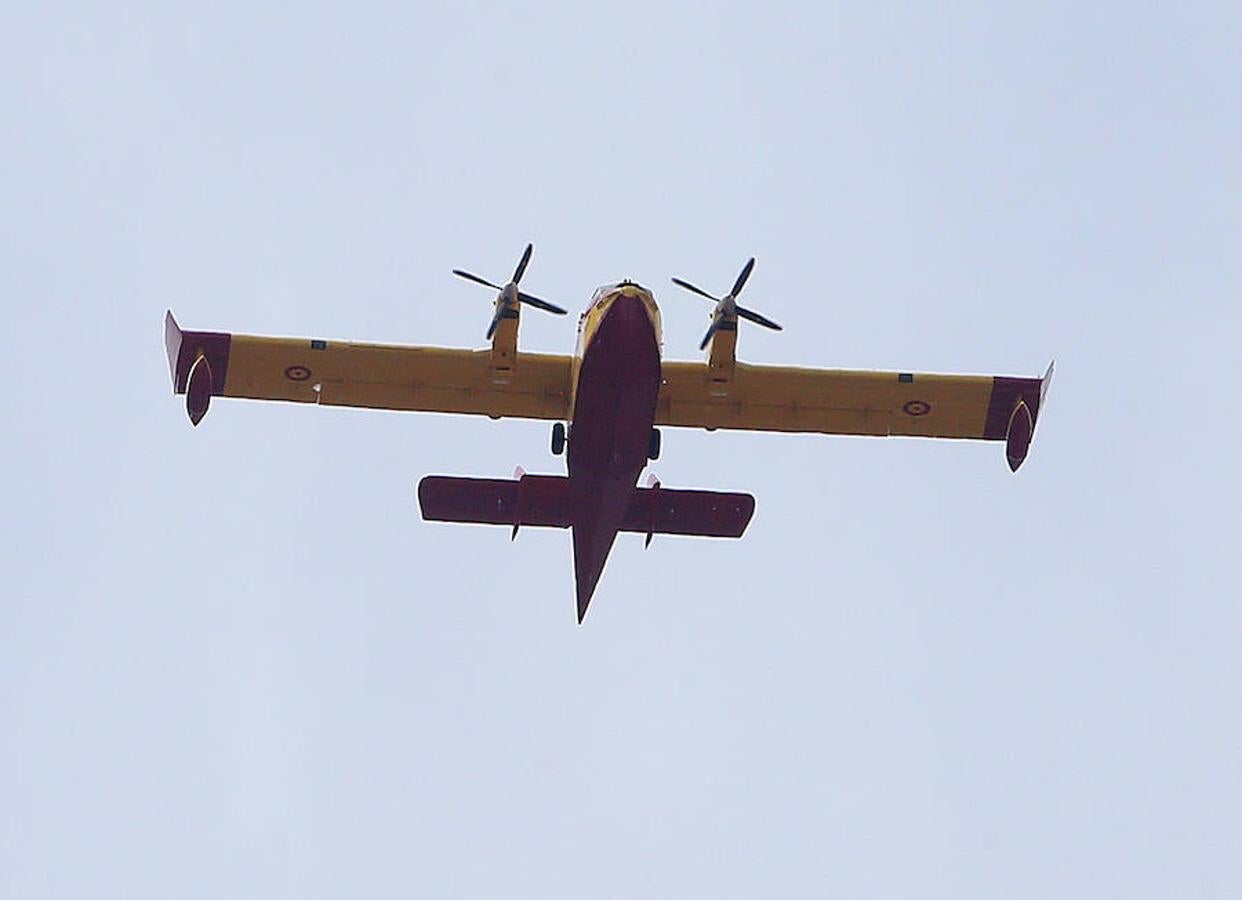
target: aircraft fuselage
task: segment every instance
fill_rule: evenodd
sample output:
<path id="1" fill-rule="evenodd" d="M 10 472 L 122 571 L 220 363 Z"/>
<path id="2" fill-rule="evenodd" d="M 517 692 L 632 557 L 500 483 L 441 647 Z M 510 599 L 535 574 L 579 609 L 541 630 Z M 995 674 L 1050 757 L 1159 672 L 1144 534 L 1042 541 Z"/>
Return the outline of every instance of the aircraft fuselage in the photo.
<path id="1" fill-rule="evenodd" d="M 651 293 L 636 285 L 625 283 L 599 290 L 581 321 L 579 345 L 574 372 L 574 393 L 567 453 L 578 613 L 581 621 L 633 495 L 639 475 L 646 464 L 661 382 L 659 312 Z"/>

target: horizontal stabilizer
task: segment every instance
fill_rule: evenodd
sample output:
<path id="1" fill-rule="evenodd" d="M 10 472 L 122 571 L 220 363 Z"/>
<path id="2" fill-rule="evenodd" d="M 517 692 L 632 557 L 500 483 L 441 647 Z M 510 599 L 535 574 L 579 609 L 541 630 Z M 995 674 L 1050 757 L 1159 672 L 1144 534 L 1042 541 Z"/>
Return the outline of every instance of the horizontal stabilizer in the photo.
<path id="1" fill-rule="evenodd" d="M 569 478 L 561 476 L 524 475 L 519 479 L 482 479 L 436 476 L 428 476 L 419 481 L 418 496 L 423 518 L 430 521 L 542 527 L 569 527 L 573 524 L 570 506 Z M 672 490 L 657 486 L 648 488 L 636 488 L 620 530 L 645 534 L 672 534 L 715 537 L 741 537 L 753 515 L 755 500 L 750 494 L 687 490 Z"/>
<path id="2" fill-rule="evenodd" d="M 423 519 L 431 521 L 504 525 L 520 525 L 554 527 L 569 527 L 568 479 L 563 477 L 524 475 L 519 479 L 483 479 L 441 476 L 426 476 L 419 482 L 418 496 Z"/>
<path id="3" fill-rule="evenodd" d="M 636 533 L 738 538 L 742 536 L 754 512 L 755 498 L 750 494 L 689 490 L 672 490 L 659 487 L 637 488 L 620 530 Z"/>

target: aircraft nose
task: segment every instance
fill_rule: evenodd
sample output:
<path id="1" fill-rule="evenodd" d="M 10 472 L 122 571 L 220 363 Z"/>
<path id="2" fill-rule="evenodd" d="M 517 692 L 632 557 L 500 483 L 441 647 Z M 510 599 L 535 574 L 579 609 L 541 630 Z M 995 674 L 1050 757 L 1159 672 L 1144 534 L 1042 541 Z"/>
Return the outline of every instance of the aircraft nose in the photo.
<path id="1" fill-rule="evenodd" d="M 624 317 L 635 314 L 640 312 L 644 304 L 640 296 L 627 292 L 617 293 L 612 302 L 612 313 L 620 317 Z"/>
<path id="2" fill-rule="evenodd" d="M 652 330 L 652 319 L 645 300 L 639 295 L 625 293 L 617 295 L 612 300 L 607 317 L 611 331 L 622 331 L 627 334 L 637 335 Z"/>
<path id="3" fill-rule="evenodd" d="M 618 328 L 629 331 L 651 330 L 656 324 L 653 306 L 644 295 L 637 292 L 624 291 L 619 293 L 613 298 L 608 315 L 609 320 Z"/>

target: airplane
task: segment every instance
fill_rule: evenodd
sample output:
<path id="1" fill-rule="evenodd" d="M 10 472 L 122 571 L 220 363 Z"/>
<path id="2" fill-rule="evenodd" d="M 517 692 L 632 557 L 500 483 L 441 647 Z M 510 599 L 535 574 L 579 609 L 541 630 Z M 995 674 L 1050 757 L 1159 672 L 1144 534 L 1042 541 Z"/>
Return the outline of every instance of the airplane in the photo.
<path id="1" fill-rule="evenodd" d="M 654 476 L 638 487 L 641 471 L 660 455 L 661 427 L 1005 441 L 1007 465 L 1015 473 L 1025 460 L 1052 375 L 1052 364 L 1042 378 L 836 370 L 748 364 L 736 360 L 737 329 L 741 320 L 779 331 L 781 325 L 736 302 L 756 263 L 751 257 L 723 297 L 674 277 L 673 284 L 714 303 L 709 327 L 700 344 L 704 362 L 663 361 L 660 313 L 653 292 L 629 279 L 598 288 L 579 320 L 577 350 L 572 356 L 517 351 L 520 312 L 525 306 L 564 316 L 566 310 L 519 288 L 534 248 L 528 244 L 510 280 L 503 286 L 456 268 L 454 275 L 497 291 L 485 348 L 476 350 L 269 337 L 181 329 L 169 310 L 165 320 L 165 341 L 175 395 L 184 394 L 189 420 L 197 427 L 215 396 L 339 406 L 552 420 L 551 451 L 567 458 L 567 475 L 531 475 L 518 468 L 513 479 L 481 479 L 431 475 L 420 480 L 417 491 L 423 520 L 510 526 L 514 538 L 522 526 L 570 528 L 572 535 L 578 624 L 582 623 L 618 532 L 643 533 L 648 546 L 655 534 L 741 538 L 754 512 L 755 500 L 750 494 L 664 488 Z"/>

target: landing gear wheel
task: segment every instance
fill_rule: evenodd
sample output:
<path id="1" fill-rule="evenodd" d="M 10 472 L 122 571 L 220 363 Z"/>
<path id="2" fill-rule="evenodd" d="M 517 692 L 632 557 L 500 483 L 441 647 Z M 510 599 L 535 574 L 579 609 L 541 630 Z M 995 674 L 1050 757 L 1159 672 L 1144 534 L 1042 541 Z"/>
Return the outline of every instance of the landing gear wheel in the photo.
<path id="1" fill-rule="evenodd" d="M 554 455 L 562 455 L 564 451 L 566 442 L 566 431 L 564 423 L 560 422 L 556 422 L 553 426 L 551 440 L 551 449 Z"/>
<path id="2" fill-rule="evenodd" d="M 653 428 L 650 432 L 648 454 L 647 452 L 648 459 L 653 461 L 659 459 L 661 446 L 661 432 L 657 429 Z"/>

